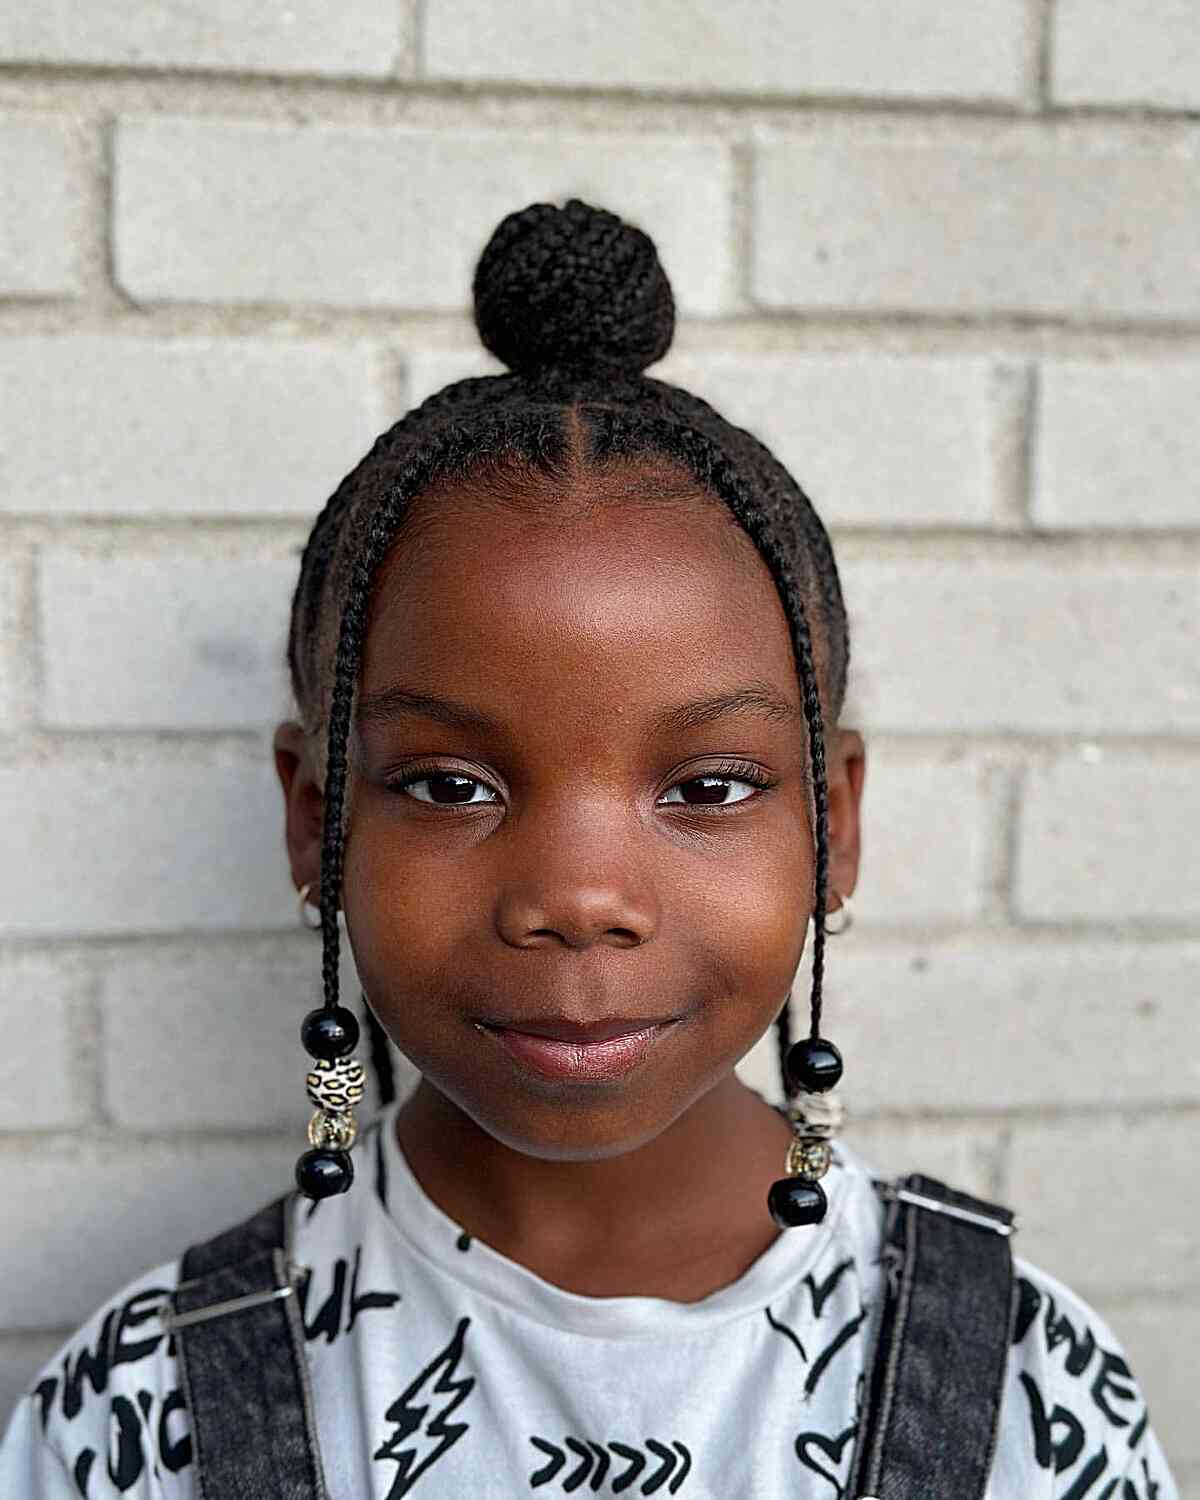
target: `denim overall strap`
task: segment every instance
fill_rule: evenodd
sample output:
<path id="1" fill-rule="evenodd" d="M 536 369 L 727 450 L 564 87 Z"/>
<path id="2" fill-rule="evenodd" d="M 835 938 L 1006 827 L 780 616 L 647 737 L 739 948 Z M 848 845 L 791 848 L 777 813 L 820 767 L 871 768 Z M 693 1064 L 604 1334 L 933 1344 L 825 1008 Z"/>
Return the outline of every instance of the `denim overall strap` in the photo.
<path id="1" fill-rule="evenodd" d="M 950 1189 L 934 1179 L 914 1174 L 893 1184 L 875 1184 L 888 1206 L 883 1254 L 887 1287 L 848 1496 L 858 1500 L 983 1500 L 995 1451 L 1015 1303 L 1010 1237 L 1014 1226 L 1011 1212 Z"/>
<path id="2" fill-rule="evenodd" d="M 294 1194 L 270 1204 L 242 1224 L 186 1252 L 180 1282 L 164 1312 L 164 1324 L 175 1339 L 183 1392 L 190 1416 L 197 1492 L 202 1500 L 327 1500 L 313 1413 L 302 1324 L 295 1294 L 300 1274 L 290 1259 L 289 1208 Z"/>

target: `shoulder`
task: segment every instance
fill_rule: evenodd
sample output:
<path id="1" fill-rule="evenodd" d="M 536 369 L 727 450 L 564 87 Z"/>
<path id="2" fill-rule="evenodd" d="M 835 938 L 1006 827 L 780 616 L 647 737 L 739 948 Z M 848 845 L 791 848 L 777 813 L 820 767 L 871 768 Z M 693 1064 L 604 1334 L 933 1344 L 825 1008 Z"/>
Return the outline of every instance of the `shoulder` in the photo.
<path id="1" fill-rule="evenodd" d="M 1014 1309 L 994 1472 L 988 1500 L 1019 1496 L 1024 1500 L 1049 1500 L 1110 1495 L 1125 1500 L 1177 1500 L 1177 1491 L 1154 1431 L 1143 1391 L 1117 1334 L 1097 1310 L 1051 1274 L 1017 1256 L 1014 1260 Z M 851 1151 L 839 1151 L 847 1179 L 842 1200 L 842 1224 L 861 1253 L 879 1244 L 883 1229 L 883 1207 L 873 1185 L 877 1175 Z M 883 1294 L 882 1278 L 874 1284 L 877 1297 Z"/>
<path id="2" fill-rule="evenodd" d="M 182 1280 L 183 1253 L 129 1281 L 70 1336 L 38 1373 L 14 1411 L 0 1450 L 0 1495 L 19 1494 L 26 1500 L 57 1500 L 61 1497 L 131 1495 L 137 1500 L 192 1500 L 192 1439 L 175 1342 L 164 1321 L 168 1300 Z M 290 1248 L 308 1272 L 319 1276 L 328 1261 L 333 1288 L 308 1323 L 310 1274 L 298 1288 L 307 1337 L 326 1331 L 331 1316 L 340 1319 L 349 1245 L 362 1240 L 362 1221 L 379 1189 L 375 1189 L 313 1206 L 289 1194 L 282 1220 L 276 1211 L 278 1199 L 206 1241 L 201 1259 L 188 1263 L 191 1275 L 262 1249 L 285 1227 Z"/>
<path id="3" fill-rule="evenodd" d="M 1049 1495 L 1103 1493 L 1103 1481 L 1124 1480 L 1123 1497 L 1134 1500 L 1174 1500 L 1176 1492 L 1151 1423 L 1145 1397 L 1118 1336 L 1099 1312 L 1055 1277 L 1019 1258 L 1015 1261 L 1016 1299 L 1003 1437 L 1009 1449 L 1028 1454 L 1050 1482 Z"/>
<path id="4" fill-rule="evenodd" d="M 15 1410 L 0 1453 L 0 1492 L 40 1497 L 100 1493 L 97 1483 L 103 1475 L 117 1493 L 170 1494 L 169 1490 L 134 1488 L 147 1469 L 147 1459 L 169 1475 L 190 1463 L 190 1446 L 171 1342 L 162 1325 L 160 1311 L 179 1278 L 179 1260 L 164 1263 L 133 1280 L 98 1309 L 63 1345 L 40 1371 Z M 53 1487 L 69 1478 L 70 1488 Z M 22 1488 L 9 1489 L 20 1476 Z"/>

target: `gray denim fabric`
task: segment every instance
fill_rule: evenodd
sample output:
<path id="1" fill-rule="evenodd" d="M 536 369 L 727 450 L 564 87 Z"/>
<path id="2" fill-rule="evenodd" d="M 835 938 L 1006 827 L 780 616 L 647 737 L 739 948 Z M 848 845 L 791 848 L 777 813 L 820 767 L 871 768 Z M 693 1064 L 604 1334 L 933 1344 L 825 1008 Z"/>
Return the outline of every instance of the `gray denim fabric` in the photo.
<path id="1" fill-rule="evenodd" d="M 182 1269 L 183 1280 L 172 1297 L 172 1311 L 179 1319 L 206 1309 L 214 1315 L 174 1329 L 184 1394 L 191 1417 L 197 1490 L 203 1500 L 327 1500 L 314 1420 L 301 1321 L 288 1260 L 289 1198 L 277 1200 L 244 1224 L 185 1254 Z M 220 1304 L 286 1290 L 287 1294 L 218 1312 Z"/>
<path id="2" fill-rule="evenodd" d="M 934 1179 L 915 1174 L 890 1187 L 878 1184 L 889 1204 L 883 1253 L 887 1290 L 848 1496 L 889 1500 L 983 1500 L 995 1452 L 1017 1294 L 1008 1235 L 893 1198 L 895 1187 L 993 1221 L 1001 1228 L 1011 1225 L 1012 1213 L 950 1189 Z"/>
<path id="3" fill-rule="evenodd" d="M 847 1500 L 983 1500 L 995 1450 L 1015 1299 L 1010 1241 L 996 1232 L 891 1199 L 882 1254 L 889 1284 Z M 327 1500 L 296 1295 L 286 1295 L 210 1316 L 174 1331 L 192 1429 L 198 1493 L 205 1500 Z M 172 1307 L 179 1317 L 243 1297 L 258 1297 L 288 1287 L 290 1199 L 280 1199 L 241 1225 L 187 1252 Z M 1008 1224 L 1009 1212 L 947 1188 L 935 1180 L 914 1174 L 894 1186 Z M 886 1199 L 895 1190 L 877 1183 Z"/>

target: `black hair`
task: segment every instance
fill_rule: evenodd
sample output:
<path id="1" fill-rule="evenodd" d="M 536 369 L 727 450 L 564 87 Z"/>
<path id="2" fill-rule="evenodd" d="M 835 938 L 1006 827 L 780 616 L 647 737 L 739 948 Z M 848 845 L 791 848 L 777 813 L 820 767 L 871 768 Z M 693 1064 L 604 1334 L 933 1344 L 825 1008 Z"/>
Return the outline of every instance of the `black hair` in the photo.
<path id="1" fill-rule="evenodd" d="M 672 293 L 650 237 L 607 212 L 572 199 L 563 208 L 537 203 L 502 220 L 480 257 L 474 279 L 475 320 L 483 343 L 512 373 L 456 381 L 433 395 L 379 437 L 366 457 L 346 476 L 317 519 L 303 553 L 291 614 L 287 664 L 307 731 L 324 738 L 325 793 L 320 896 L 325 1006 L 338 1006 L 338 909 L 343 866 L 349 733 L 374 578 L 383 559 L 416 513 L 415 501 L 445 482 L 501 471 L 555 476 L 582 466 L 593 473 L 620 462 L 677 466 L 726 507 L 758 550 L 775 584 L 788 622 L 805 715 L 815 843 L 810 1031 L 819 1036 L 822 1007 L 829 852 L 824 724 L 836 722 L 843 703 L 849 654 L 848 627 L 829 536 L 809 499 L 765 445 L 689 392 L 641 373 L 670 346 L 675 323 Z M 381 1103 L 395 1097 L 387 1036 L 367 1005 L 366 1017 Z M 792 1038 L 786 1001 L 775 1021 L 785 1094 L 795 1095 L 783 1065 Z"/>

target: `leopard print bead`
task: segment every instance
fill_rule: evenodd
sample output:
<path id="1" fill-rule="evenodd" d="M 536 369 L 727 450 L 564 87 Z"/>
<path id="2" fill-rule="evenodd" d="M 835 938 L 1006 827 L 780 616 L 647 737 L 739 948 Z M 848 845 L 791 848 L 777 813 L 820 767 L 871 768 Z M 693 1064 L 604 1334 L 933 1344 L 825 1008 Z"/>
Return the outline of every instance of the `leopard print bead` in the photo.
<path id="1" fill-rule="evenodd" d="M 341 1113 L 351 1109 L 362 1100 L 365 1090 L 365 1071 L 362 1063 L 353 1058 L 316 1059 L 306 1076 L 306 1087 L 309 1098 L 317 1108 L 333 1113 Z"/>

